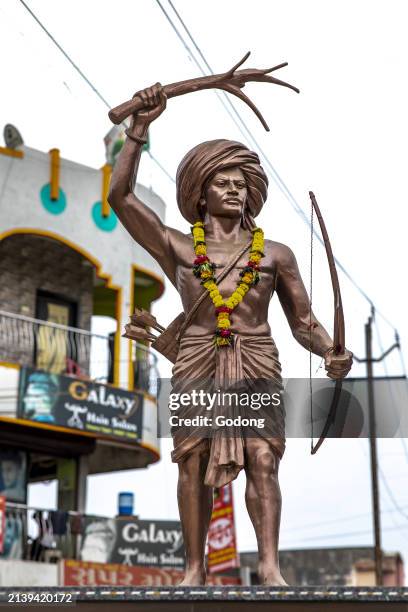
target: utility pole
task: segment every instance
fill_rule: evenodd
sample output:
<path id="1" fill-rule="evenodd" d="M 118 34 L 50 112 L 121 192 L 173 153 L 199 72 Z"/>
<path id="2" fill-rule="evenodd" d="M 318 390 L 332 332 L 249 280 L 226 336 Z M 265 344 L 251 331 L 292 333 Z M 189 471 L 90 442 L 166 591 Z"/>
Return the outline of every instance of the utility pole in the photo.
<path id="1" fill-rule="evenodd" d="M 378 468 L 377 447 L 375 409 L 373 363 L 382 361 L 393 349 L 400 347 L 398 335 L 394 344 L 378 358 L 373 358 L 372 353 L 372 324 L 376 313 L 372 306 L 371 313 L 365 326 L 365 348 L 366 355 L 365 359 L 354 358 L 361 363 L 366 363 L 369 421 L 370 466 L 371 476 L 372 509 L 375 551 L 375 564 L 376 586 L 383 586 L 382 556 L 381 539 L 380 505 L 378 479 Z"/>
<path id="2" fill-rule="evenodd" d="M 373 519 L 375 550 L 375 564 L 376 586 L 383 586 L 382 558 L 381 537 L 380 508 L 378 477 L 377 443 L 376 436 L 375 405 L 374 395 L 373 374 L 372 341 L 372 324 L 374 313 L 373 310 L 365 326 L 366 361 L 367 381 L 368 402 L 369 414 L 369 433 L 370 453 L 371 479 Z"/>

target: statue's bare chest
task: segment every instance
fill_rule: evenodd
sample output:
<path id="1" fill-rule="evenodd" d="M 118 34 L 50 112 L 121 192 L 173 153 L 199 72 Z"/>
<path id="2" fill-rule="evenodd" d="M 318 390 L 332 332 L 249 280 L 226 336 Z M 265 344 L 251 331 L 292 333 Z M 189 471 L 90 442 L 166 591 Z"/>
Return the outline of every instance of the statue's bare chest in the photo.
<path id="1" fill-rule="evenodd" d="M 193 268 L 195 255 L 191 247 L 189 256 L 180 258 L 177 266 L 176 275 L 176 286 L 178 291 L 183 299 L 187 298 L 189 302 L 197 298 L 202 292 L 202 287 L 199 279 L 193 275 Z M 246 299 L 251 301 L 260 299 L 269 301 L 271 295 L 275 287 L 276 267 L 266 252 L 260 264 L 261 280 L 257 286 L 253 287 Z M 219 276 L 222 271 L 229 262 L 236 252 L 245 247 L 246 242 L 241 245 L 213 245 L 209 244 L 207 249 L 208 257 L 215 267 L 215 277 Z M 220 283 L 219 287 L 223 295 L 230 295 L 236 288 L 237 284 L 240 280 L 240 273 L 247 264 L 249 257 L 250 248 L 247 249 L 238 260 L 230 271 Z"/>

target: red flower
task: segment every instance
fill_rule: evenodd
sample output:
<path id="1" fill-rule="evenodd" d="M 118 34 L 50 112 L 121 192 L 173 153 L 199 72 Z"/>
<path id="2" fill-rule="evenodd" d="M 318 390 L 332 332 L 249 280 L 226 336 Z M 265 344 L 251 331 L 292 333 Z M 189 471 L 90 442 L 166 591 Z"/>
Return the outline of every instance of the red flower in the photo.
<path id="1" fill-rule="evenodd" d="M 199 265 L 208 261 L 209 261 L 208 257 L 204 255 L 199 255 L 194 261 L 194 265 Z"/>
<path id="2" fill-rule="evenodd" d="M 222 338 L 223 337 L 230 337 L 231 335 L 231 331 L 228 329 L 222 329 L 220 334 Z"/>
<path id="3" fill-rule="evenodd" d="M 259 269 L 258 265 L 257 263 L 252 261 L 248 261 L 248 266 L 255 269 Z"/>
<path id="4" fill-rule="evenodd" d="M 228 306 L 220 306 L 216 308 L 216 314 L 224 312 L 230 314 L 232 311 L 232 309 L 227 307 Z"/>

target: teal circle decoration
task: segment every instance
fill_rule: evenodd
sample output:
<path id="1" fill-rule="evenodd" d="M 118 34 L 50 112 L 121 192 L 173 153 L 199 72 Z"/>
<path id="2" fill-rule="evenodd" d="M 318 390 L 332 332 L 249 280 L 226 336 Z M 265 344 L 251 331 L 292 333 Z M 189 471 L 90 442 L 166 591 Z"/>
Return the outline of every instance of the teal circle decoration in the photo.
<path id="1" fill-rule="evenodd" d="M 57 200 L 52 200 L 50 196 L 51 191 L 51 187 L 49 183 L 43 186 L 40 192 L 41 201 L 44 207 L 48 212 L 52 214 L 57 215 L 61 214 L 65 209 L 67 204 L 66 200 L 66 196 L 63 190 L 59 187 L 59 194 Z"/>
<path id="2" fill-rule="evenodd" d="M 98 201 L 93 205 L 92 210 L 92 216 L 93 220 L 99 229 L 104 230 L 102 231 L 110 232 L 114 230 L 117 224 L 117 217 L 115 213 L 111 209 L 108 216 L 104 217 L 102 214 L 102 202 Z"/>

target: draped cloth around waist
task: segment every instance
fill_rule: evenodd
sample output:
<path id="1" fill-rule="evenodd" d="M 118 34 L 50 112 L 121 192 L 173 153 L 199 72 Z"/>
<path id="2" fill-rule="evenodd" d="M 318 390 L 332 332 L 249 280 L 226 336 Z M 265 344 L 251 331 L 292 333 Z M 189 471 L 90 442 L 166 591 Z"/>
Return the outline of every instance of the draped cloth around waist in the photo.
<path id="1" fill-rule="evenodd" d="M 245 389 L 251 394 L 272 390 L 282 390 L 281 368 L 277 348 L 271 336 L 245 336 L 235 335 L 233 346 L 216 348 L 213 335 L 195 337 L 183 337 L 181 343 L 171 382 L 173 394 L 191 393 L 192 388 L 202 388 L 213 392 L 218 389 L 225 391 L 239 387 L 241 391 Z M 173 443 L 172 462 L 182 462 L 194 448 L 207 437 L 210 455 L 204 483 L 209 486 L 220 487 L 235 479 L 244 466 L 246 439 L 252 435 L 264 438 L 281 458 L 285 448 L 285 416 L 283 402 L 278 407 L 262 406 L 255 411 L 251 410 L 253 416 L 265 419 L 266 425 L 263 429 L 250 430 L 236 427 L 226 435 L 225 429 L 215 429 L 209 436 L 208 429 L 176 427 L 172 428 Z M 178 417 L 189 418 L 197 414 L 197 409 L 191 404 L 178 409 Z M 210 413 L 213 420 L 226 409 L 216 403 Z M 235 417 L 243 410 L 236 404 L 228 408 L 228 416 Z"/>

